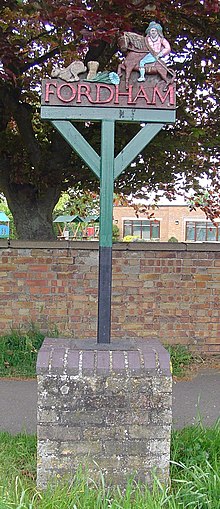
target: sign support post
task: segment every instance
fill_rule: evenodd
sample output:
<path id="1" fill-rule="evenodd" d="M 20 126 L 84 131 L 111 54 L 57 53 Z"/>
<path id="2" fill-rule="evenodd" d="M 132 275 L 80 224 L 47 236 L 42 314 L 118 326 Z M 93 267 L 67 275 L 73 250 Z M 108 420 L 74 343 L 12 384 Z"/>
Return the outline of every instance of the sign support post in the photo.
<path id="1" fill-rule="evenodd" d="M 113 197 L 114 175 L 114 131 L 115 125 L 114 121 L 106 120 L 102 120 L 101 145 L 100 185 L 100 221 L 99 244 L 99 271 L 98 304 L 98 322 L 97 343 L 110 343 L 111 325 L 111 297 L 112 275 L 112 234 L 113 212 Z"/>

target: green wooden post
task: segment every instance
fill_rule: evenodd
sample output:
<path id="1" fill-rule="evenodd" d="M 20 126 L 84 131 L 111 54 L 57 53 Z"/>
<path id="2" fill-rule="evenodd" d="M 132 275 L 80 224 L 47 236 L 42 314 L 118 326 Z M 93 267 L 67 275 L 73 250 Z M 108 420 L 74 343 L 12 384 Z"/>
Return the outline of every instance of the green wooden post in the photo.
<path id="1" fill-rule="evenodd" d="M 110 120 L 102 120 L 101 148 L 100 181 L 100 219 L 99 254 L 99 277 L 98 300 L 98 320 L 97 343 L 110 343 L 111 325 L 111 296 L 112 274 L 112 233 L 113 211 L 113 198 L 114 176 L 114 134 L 115 122 Z"/>

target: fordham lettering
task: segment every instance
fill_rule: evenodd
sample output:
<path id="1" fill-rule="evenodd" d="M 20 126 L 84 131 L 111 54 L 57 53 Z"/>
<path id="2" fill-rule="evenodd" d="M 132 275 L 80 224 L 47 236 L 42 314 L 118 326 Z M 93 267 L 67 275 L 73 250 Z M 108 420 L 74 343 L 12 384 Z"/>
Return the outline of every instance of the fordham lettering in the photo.
<path id="1" fill-rule="evenodd" d="M 171 104 L 169 105 L 174 105 L 174 89 L 172 85 L 171 84 L 163 97 L 160 91 L 157 86 L 155 87 L 154 88 L 153 96 L 152 100 L 152 104 L 156 104 L 157 94 L 162 104 L 164 104 L 169 94 L 170 98 L 169 102 Z"/>
<path id="2" fill-rule="evenodd" d="M 127 102 L 128 104 L 132 104 L 132 92 L 133 86 L 131 85 L 129 85 L 128 90 L 128 92 L 121 92 L 119 91 L 119 87 L 120 86 L 116 85 L 115 90 L 115 97 L 114 104 L 119 104 L 119 97 L 128 97 L 128 101 Z"/>
<path id="3" fill-rule="evenodd" d="M 55 94 L 54 90 L 50 90 L 50 86 L 53 86 L 55 89 L 57 86 L 57 84 L 53 82 L 48 82 L 46 83 L 45 92 L 45 102 L 49 102 L 50 101 L 50 97 L 48 96 L 53 95 Z"/>
<path id="4" fill-rule="evenodd" d="M 108 103 L 112 101 L 114 95 L 114 91 L 111 86 L 110 86 L 103 84 L 99 84 L 98 82 L 96 89 L 96 98 L 95 103 L 101 103 L 103 104 Z M 109 93 L 109 95 L 106 99 L 105 96 L 102 99 L 103 94 L 100 92 L 105 92 L 106 89 Z"/>
<path id="5" fill-rule="evenodd" d="M 146 100 L 146 104 L 150 104 L 151 102 L 148 97 L 146 91 L 144 89 L 143 85 L 141 85 L 136 96 L 133 100 L 133 104 L 137 102 L 136 101 L 140 98 L 144 98 Z"/>
<path id="6" fill-rule="evenodd" d="M 43 104 L 54 105 L 89 106 L 96 105 L 117 106 L 121 109 L 130 106 L 137 108 L 147 108 L 151 107 L 166 108 L 173 108 L 175 105 L 175 90 L 173 84 L 169 85 L 167 90 L 164 91 L 164 85 L 148 86 L 146 82 L 141 84 L 129 85 L 128 89 L 120 89 L 120 85 L 114 85 L 98 83 L 65 83 L 55 80 L 45 81 L 43 98 Z"/>
<path id="7" fill-rule="evenodd" d="M 90 103 L 94 103 L 94 101 L 91 96 L 90 93 L 90 86 L 87 84 L 79 84 L 78 87 L 77 96 L 77 100 L 76 102 L 81 104 L 82 96 L 85 96 L 88 100 Z M 85 91 L 82 90 L 85 89 Z"/>
<path id="8" fill-rule="evenodd" d="M 66 102 L 68 103 L 74 99 L 76 95 L 76 91 L 73 85 L 68 83 L 67 83 L 60 85 L 57 89 L 57 96 L 61 101 Z M 64 90 L 64 97 L 61 93 L 61 92 L 64 88 L 68 90 Z"/>

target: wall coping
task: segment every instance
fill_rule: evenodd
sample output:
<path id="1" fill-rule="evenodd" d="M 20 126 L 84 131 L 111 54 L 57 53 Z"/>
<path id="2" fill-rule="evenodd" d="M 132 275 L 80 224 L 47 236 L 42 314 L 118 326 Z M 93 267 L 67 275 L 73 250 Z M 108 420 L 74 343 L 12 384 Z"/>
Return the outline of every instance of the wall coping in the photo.
<path id="1" fill-rule="evenodd" d="M 220 242 L 188 243 L 181 242 L 177 243 L 165 242 L 118 242 L 113 244 L 113 251 L 174 251 L 178 252 L 182 251 L 187 252 L 220 252 Z M 0 239 L 0 249 L 8 250 L 19 249 L 39 249 L 78 250 L 82 250 L 97 251 L 99 248 L 99 241 L 28 241 Z"/>
<path id="2" fill-rule="evenodd" d="M 149 340 L 137 338 L 130 338 L 122 340 L 113 339 L 110 344 L 97 343 L 95 339 L 88 339 L 46 338 L 45 339 L 38 353 L 37 364 L 37 374 L 50 376 L 57 374 L 63 375 L 92 376 L 105 376 L 121 374 L 127 374 L 127 376 L 139 376 L 148 374 L 152 376 L 159 374 L 171 377 L 170 366 L 170 357 L 168 352 L 158 340 L 154 339 Z"/>

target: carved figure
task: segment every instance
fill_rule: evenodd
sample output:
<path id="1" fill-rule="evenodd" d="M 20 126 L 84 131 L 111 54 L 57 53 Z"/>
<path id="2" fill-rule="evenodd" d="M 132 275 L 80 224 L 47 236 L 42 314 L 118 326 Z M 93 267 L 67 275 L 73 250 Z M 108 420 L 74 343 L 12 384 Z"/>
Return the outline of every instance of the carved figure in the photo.
<path id="1" fill-rule="evenodd" d="M 122 70 L 125 70 L 126 80 L 126 88 L 128 88 L 130 75 L 133 70 L 137 70 L 141 73 L 137 81 L 145 81 L 145 74 L 158 74 L 166 84 L 173 82 L 175 77 L 175 73 L 171 69 L 167 68 L 166 64 L 159 59 L 169 54 L 171 50 L 169 42 L 164 38 L 161 25 L 151 21 L 146 31 L 146 37 L 130 32 L 124 32 L 124 34 L 119 36 L 118 41 L 119 48 L 124 52 L 128 52 L 123 63 L 119 64 L 118 71 L 117 71 L 120 77 L 122 74 Z"/>
<path id="2" fill-rule="evenodd" d="M 137 81 L 145 81 L 145 64 L 151 64 L 157 61 L 157 59 L 165 56 L 170 53 L 171 49 L 169 42 L 163 37 L 162 27 L 159 23 L 151 22 L 146 30 L 146 35 L 145 40 L 146 46 L 148 50 L 147 54 L 140 61 L 140 76 Z"/>
<path id="3" fill-rule="evenodd" d="M 95 61 L 89 61 L 87 65 L 87 66 L 89 70 L 87 77 L 87 80 L 94 79 L 97 75 L 97 71 L 99 66 L 99 62 Z"/>
<path id="4" fill-rule="evenodd" d="M 54 67 L 52 70 L 51 76 L 54 78 L 59 78 L 67 82 L 74 82 L 79 81 L 79 77 L 78 74 L 82 73 L 87 71 L 87 69 L 83 63 L 82 61 L 76 60 L 71 63 L 68 67 L 64 68 Z"/>

